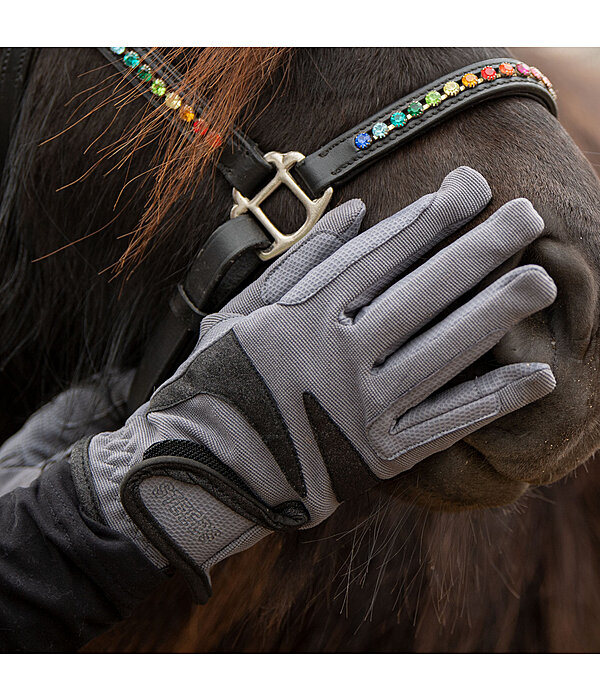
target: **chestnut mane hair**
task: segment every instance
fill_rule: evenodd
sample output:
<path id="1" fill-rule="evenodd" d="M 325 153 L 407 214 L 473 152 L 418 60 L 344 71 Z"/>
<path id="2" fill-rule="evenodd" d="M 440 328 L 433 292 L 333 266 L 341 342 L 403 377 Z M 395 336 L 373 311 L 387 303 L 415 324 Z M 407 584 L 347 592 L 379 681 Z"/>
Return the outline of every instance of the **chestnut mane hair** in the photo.
<path id="1" fill-rule="evenodd" d="M 88 651 L 531 652 L 600 651 L 600 477 L 593 461 L 573 472 L 600 445 L 600 420 L 596 407 L 597 310 L 600 269 L 600 187 L 590 164 L 545 109 L 529 98 L 506 98 L 478 106 L 439 126 L 335 191 L 333 205 L 358 195 L 368 204 L 365 228 L 439 186 L 444 175 L 462 163 L 481 171 L 492 187 L 494 202 L 474 224 L 509 199 L 524 195 L 532 201 L 547 223 L 546 240 L 508 262 L 498 274 L 525 261 L 542 263 L 559 284 L 557 305 L 513 332 L 476 366 L 480 369 L 525 359 L 550 361 L 560 384 L 538 413 L 524 409 L 481 434 L 338 509 L 330 519 L 314 529 L 270 537 L 214 568 L 213 597 L 206 606 L 195 607 L 181 578 L 176 575 L 152 595 L 133 616 L 87 646 Z M 118 76 L 95 49 L 42 49 L 34 67 L 4 175 L 0 228 L 0 441 L 11 435 L 34 410 L 62 389 L 93 375 L 100 386 L 112 367 L 135 367 L 173 289 L 200 245 L 229 214 L 230 188 L 213 168 L 219 152 L 208 139 L 185 142 Z M 183 76 L 182 93 L 210 98 L 211 107 L 202 117 L 225 140 L 235 122 L 265 150 L 311 152 L 387 104 L 450 71 L 488 57 L 508 55 L 506 49 L 219 49 L 161 49 Z M 285 231 L 293 229 L 298 213 L 284 193 L 277 193 L 267 210 Z"/>
<path id="2" fill-rule="evenodd" d="M 152 187 L 138 227 L 132 233 L 129 244 L 116 266 L 117 271 L 127 270 L 139 264 L 149 246 L 158 236 L 169 236 L 181 221 L 180 214 L 185 209 L 178 206 L 184 197 L 193 196 L 208 168 L 214 164 L 219 152 L 219 144 L 228 137 L 234 124 L 243 127 L 254 111 L 258 97 L 279 67 L 284 66 L 291 50 L 283 48 L 221 48 L 189 49 L 175 48 L 167 51 L 163 57 L 165 62 L 180 68 L 183 77 L 181 84 L 169 86 L 189 99 L 198 96 L 208 99 L 208 105 L 202 112 L 202 119 L 208 132 L 203 138 L 183 139 L 172 122 L 169 129 L 162 114 L 156 110 L 145 108 L 142 113 L 105 153 L 103 157 L 117 160 L 115 167 L 124 167 L 137 149 L 156 145 L 156 150 L 149 170 L 134 177 L 152 174 Z M 116 119 L 121 108 L 128 106 L 139 93 L 121 79 L 110 91 L 105 101 L 117 105 Z"/>

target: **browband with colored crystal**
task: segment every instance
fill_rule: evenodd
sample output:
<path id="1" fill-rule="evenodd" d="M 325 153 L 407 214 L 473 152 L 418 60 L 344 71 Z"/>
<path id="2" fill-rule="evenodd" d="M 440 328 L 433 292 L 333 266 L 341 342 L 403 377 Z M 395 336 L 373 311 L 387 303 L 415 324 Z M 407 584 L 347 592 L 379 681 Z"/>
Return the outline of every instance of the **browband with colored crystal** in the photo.
<path id="1" fill-rule="evenodd" d="M 536 68 L 519 61 L 516 65 L 509 62 L 502 62 L 496 67 L 488 64 L 481 69 L 479 76 L 472 72 L 464 73 L 460 79 L 460 85 L 457 78 L 445 82 L 441 88 L 428 91 L 422 100 L 413 100 L 406 106 L 406 111 L 393 111 L 385 121 L 377 121 L 370 130 L 357 134 L 354 141 L 357 149 L 363 150 L 370 147 L 375 140 L 385 138 L 395 129 L 404 127 L 412 119 L 418 118 L 428 110 L 441 105 L 445 100 L 456 97 L 466 90 L 475 88 L 485 83 L 490 83 L 500 78 L 508 78 L 524 76 L 529 76 L 545 85 L 554 101 L 556 94 L 549 79 Z"/>
<path id="2" fill-rule="evenodd" d="M 556 94 L 549 79 L 536 68 L 507 58 L 496 58 L 479 62 L 448 74 L 392 104 L 296 163 L 293 172 L 308 195 L 314 198 L 323 194 L 327 188 L 346 181 L 380 157 L 402 145 L 448 117 L 473 105 L 500 96 L 528 96 L 542 103 L 556 116 Z M 201 118 L 203 103 L 193 103 L 178 91 L 184 78 L 167 63 L 158 51 L 147 48 L 114 47 L 100 50 L 134 83 L 143 88 L 142 93 L 151 103 L 156 104 L 187 138 L 205 138 L 215 149 L 223 145 L 223 139 Z M 224 148 L 219 162 L 227 165 L 220 169 L 231 184 L 247 196 L 254 196 L 271 178 L 273 169 L 265 166 L 264 157 L 258 146 L 236 129 L 229 138 L 232 148 Z M 232 173 L 256 171 L 255 187 L 241 187 L 232 180 Z"/>
<path id="3" fill-rule="evenodd" d="M 200 116 L 206 105 L 203 101 L 196 99 L 193 105 L 176 91 L 177 86 L 181 86 L 183 78 L 179 72 L 167 62 L 157 49 L 142 48 L 128 49 L 123 47 L 99 48 L 100 52 L 118 69 L 150 104 L 161 110 L 164 117 L 172 121 L 181 134 L 188 139 L 201 138 L 206 139 L 213 148 L 220 148 L 223 142 L 220 135 L 210 128 Z M 256 193 L 272 176 L 272 167 L 264 160 L 263 153 L 254 142 L 239 130 L 233 129 L 228 138 L 228 148 L 223 148 L 216 167 L 232 186 L 245 193 Z"/>

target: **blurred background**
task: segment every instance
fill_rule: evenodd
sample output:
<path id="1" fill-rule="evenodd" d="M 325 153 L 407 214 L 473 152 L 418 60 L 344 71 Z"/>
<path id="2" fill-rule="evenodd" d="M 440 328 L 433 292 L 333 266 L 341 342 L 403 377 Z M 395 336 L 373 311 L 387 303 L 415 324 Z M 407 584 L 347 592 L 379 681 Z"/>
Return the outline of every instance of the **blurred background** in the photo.
<path id="1" fill-rule="evenodd" d="M 510 47 L 516 58 L 521 59 L 530 65 L 538 67 L 552 82 L 558 94 L 559 120 L 595 168 L 597 174 L 600 175 L 600 121 L 598 117 L 600 113 L 600 47 L 556 47 L 548 48 Z"/>

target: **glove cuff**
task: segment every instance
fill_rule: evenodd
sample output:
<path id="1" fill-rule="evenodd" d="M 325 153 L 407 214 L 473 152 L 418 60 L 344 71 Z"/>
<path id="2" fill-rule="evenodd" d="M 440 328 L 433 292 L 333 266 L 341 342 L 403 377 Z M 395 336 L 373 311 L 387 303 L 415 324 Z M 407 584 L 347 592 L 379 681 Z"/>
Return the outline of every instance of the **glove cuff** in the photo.
<path id="1" fill-rule="evenodd" d="M 170 440 L 152 445 L 144 455 L 144 460 L 129 472 L 123 481 L 120 492 L 122 504 L 129 516 L 145 537 L 172 565 L 183 573 L 198 604 L 206 602 L 212 593 L 208 571 L 213 563 L 223 558 L 223 552 L 231 553 L 245 548 L 254 535 L 265 536 L 270 531 L 297 529 L 309 522 L 309 515 L 302 503 L 292 500 L 272 508 L 261 501 L 234 472 L 203 446 L 183 440 Z M 194 503 L 200 495 L 206 500 L 205 509 L 199 508 Z M 189 487 L 197 491 L 195 498 L 189 495 Z M 241 529 L 242 534 L 232 535 Z"/>
<path id="2" fill-rule="evenodd" d="M 106 520 L 103 515 L 97 495 L 93 485 L 89 460 L 89 444 L 93 436 L 89 436 L 80 440 L 73 445 L 70 458 L 72 479 L 74 483 L 81 510 L 87 517 L 103 525 L 107 525 Z"/>

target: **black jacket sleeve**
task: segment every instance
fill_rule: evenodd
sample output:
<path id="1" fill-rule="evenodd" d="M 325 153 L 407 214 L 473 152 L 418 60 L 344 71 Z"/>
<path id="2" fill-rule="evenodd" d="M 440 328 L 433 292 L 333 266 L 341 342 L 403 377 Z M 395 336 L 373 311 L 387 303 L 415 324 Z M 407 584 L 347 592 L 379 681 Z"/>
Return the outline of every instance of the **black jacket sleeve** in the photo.
<path id="1" fill-rule="evenodd" d="M 0 652 L 72 652 L 132 612 L 135 606 L 157 585 L 165 579 L 165 575 L 149 562 L 131 540 L 86 517 L 80 510 L 68 461 L 50 465 L 28 488 L 18 488 L 0 498 Z"/>

